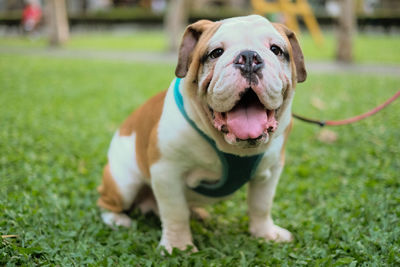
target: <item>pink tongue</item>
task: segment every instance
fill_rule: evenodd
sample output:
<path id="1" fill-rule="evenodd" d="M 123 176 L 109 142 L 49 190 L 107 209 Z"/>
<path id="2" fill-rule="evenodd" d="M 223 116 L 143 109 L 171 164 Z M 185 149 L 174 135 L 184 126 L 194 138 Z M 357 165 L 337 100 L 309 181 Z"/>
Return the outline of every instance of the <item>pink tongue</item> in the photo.
<path id="1" fill-rule="evenodd" d="M 246 107 L 246 105 L 242 104 L 237 105 L 234 109 L 227 113 L 227 122 L 228 130 L 234 134 L 238 138 L 244 140 L 257 138 L 257 137 L 261 136 L 266 128 L 268 121 L 268 119 L 266 111 L 261 103 L 256 103 L 258 104 L 253 104 Z"/>

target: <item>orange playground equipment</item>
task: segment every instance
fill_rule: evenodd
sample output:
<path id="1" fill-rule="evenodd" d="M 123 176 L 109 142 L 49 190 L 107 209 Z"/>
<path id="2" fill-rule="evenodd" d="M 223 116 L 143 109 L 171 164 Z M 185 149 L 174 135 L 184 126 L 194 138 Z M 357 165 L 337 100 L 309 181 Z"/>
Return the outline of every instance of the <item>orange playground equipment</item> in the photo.
<path id="1" fill-rule="evenodd" d="M 262 15 L 269 14 L 278 13 L 282 13 L 284 17 L 286 25 L 297 33 L 300 33 L 297 17 L 298 16 L 302 17 L 315 42 L 320 45 L 323 43 L 323 36 L 319 27 L 318 23 L 310 6 L 307 0 L 278 0 L 274 1 L 256 0 L 251 0 L 251 4 L 256 14 Z"/>

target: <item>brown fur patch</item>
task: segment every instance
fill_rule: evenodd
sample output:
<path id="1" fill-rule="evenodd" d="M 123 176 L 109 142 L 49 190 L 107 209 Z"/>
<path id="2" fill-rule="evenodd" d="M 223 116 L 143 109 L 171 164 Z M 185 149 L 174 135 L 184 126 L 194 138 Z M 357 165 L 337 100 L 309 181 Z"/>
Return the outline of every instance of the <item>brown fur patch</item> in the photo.
<path id="1" fill-rule="evenodd" d="M 291 60 L 292 73 L 297 73 L 292 77 L 296 77 L 296 82 L 302 82 L 306 80 L 307 74 L 305 67 L 304 58 L 303 54 L 298 41 L 295 33 L 282 24 L 276 23 L 272 23 L 276 30 L 282 35 L 286 42 L 289 46 L 289 53 Z M 295 85 L 295 81 L 293 81 L 293 85 Z"/>
<path id="2" fill-rule="evenodd" d="M 177 77 L 181 78 L 185 77 L 192 63 L 198 64 L 202 55 L 198 48 L 202 46 L 201 44 L 208 43 L 208 41 L 219 27 L 220 23 L 207 20 L 201 20 L 197 22 L 192 24 L 187 27 L 184 33 L 179 51 L 178 63 L 175 72 Z"/>
<path id="3" fill-rule="evenodd" d="M 166 91 L 164 91 L 153 97 L 140 107 L 127 118 L 120 128 L 120 136 L 130 136 L 134 131 L 136 135 L 136 159 L 140 170 L 146 178 L 150 178 L 150 166 L 160 158 L 160 153 L 157 144 L 157 135 L 158 125 L 163 109 Z"/>
<path id="4" fill-rule="evenodd" d="M 122 198 L 120 194 L 119 190 L 111 174 L 109 165 L 107 164 L 103 171 L 103 177 L 102 184 L 98 188 L 98 192 L 100 193 L 100 197 L 97 202 L 97 205 L 108 210 L 115 212 L 123 212 L 123 205 Z"/>
<path id="5" fill-rule="evenodd" d="M 188 80 L 194 83 L 197 83 L 197 75 L 199 72 L 199 68 L 201 64 L 201 59 L 207 51 L 209 41 L 222 24 L 219 22 L 213 22 L 215 23 L 203 24 L 200 26 L 208 26 L 204 29 L 202 29 L 201 34 L 198 38 L 198 40 L 192 52 L 189 56 L 188 62 L 188 69 L 185 74 Z M 192 28 L 199 25 L 191 24 Z"/>

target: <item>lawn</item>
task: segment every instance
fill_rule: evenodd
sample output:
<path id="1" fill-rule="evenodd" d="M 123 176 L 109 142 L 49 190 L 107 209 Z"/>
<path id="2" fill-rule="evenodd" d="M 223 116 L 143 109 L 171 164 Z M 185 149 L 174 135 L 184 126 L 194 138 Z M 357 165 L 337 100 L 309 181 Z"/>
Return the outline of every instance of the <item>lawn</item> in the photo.
<path id="1" fill-rule="evenodd" d="M 288 244 L 267 243 L 250 237 L 247 231 L 246 197 L 244 188 L 230 200 L 208 207 L 213 217 L 204 222 L 192 220 L 191 225 L 195 242 L 201 252 L 193 254 L 178 252 L 171 256 L 161 256 L 157 247 L 161 232 L 159 219 L 153 215 L 143 216 L 136 210 L 131 214 L 135 219 L 130 229 L 111 230 L 101 222 L 99 212 L 95 204 L 97 197 L 96 188 L 99 184 L 108 146 L 114 131 L 125 117 L 148 97 L 167 87 L 173 77 L 174 67 L 170 65 L 123 63 L 111 61 L 76 59 L 59 59 L 34 56 L 1 55 L 0 66 L 0 235 L 16 235 L 0 239 L 0 265 L 118 266 L 310 266 L 400 266 L 400 130 L 400 101 L 367 120 L 348 126 L 329 128 L 338 135 L 334 143 L 319 141 L 320 128 L 296 121 L 287 149 L 287 163 L 277 190 L 273 211 L 276 223 L 290 230 L 295 235 L 295 242 Z M 318 118 L 344 118 L 367 110 L 383 101 L 399 89 L 400 77 L 344 75 L 316 75 L 311 73 L 306 83 L 298 85 L 294 109 L 298 113 Z M 149 73 L 155 73 L 150 80 Z"/>
<path id="2" fill-rule="evenodd" d="M 109 32 L 95 33 L 73 33 L 65 48 L 71 50 L 120 51 L 138 51 L 161 52 L 167 50 L 167 41 L 166 36 L 162 31 L 153 29 L 147 31 L 133 30 L 130 32 L 120 32 L 115 33 Z M 354 37 L 354 57 L 356 63 L 371 63 L 400 64 L 400 53 L 398 47 L 400 47 L 400 39 L 398 35 L 392 34 L 360 33 Z M 322 46 L 316 45 L 308 33 L 302 33 L 299 37 L 305 56 L 307 60 L 327 61 L 335 59 L 336 35 L 330 31 L 324 31 L 324 38 L 325 40 Z M 28 47 L 43 48 L 47 46 L 45 38 L 30 39 L 23 37 L 9 36 L 0 38 L 0 48 L 9 47 L 30 48 Z"/>

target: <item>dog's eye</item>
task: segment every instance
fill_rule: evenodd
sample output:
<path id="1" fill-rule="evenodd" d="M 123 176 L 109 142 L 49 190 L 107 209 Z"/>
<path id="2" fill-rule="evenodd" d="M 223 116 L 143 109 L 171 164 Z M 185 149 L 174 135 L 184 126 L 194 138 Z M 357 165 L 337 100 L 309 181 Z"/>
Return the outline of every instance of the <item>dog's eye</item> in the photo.
<path id="1" fill-rule="evenodd" d="M 282 49 L 276 45 L 272 45 L 270 48 L 271 51 L 277 56 L 281 56 L 283 53 Z"/>
<path id="2" fill-rule="evenodd" d="M 215 59 L 221 56 L 224 52 L 225 51 L 221 48 L 216 48 L 218 49 L 215 49 L 209 53 L 209 57 L 212 59 Z"/>

